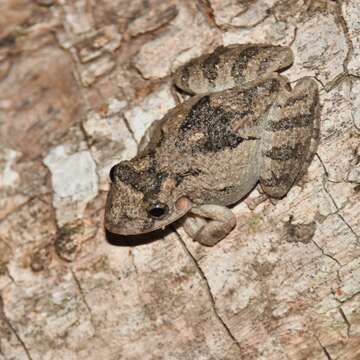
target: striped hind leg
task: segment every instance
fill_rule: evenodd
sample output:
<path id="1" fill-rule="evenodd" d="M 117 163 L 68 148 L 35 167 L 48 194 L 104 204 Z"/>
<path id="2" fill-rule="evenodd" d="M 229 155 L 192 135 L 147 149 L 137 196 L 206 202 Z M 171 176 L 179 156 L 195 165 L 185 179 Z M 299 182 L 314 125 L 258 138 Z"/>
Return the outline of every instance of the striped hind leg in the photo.
<path id="1" fill-rule="evenodd" d="M 317 102 L 315 111 L 315 115 L 312 134 L 310 145 L 307 157 L 296 179 L 295 178 L 295 183 L 299 181 L 305 174 L 315 155 L 320 141 L 320 105 L 318 100 Z"/>
<path id="2" fill-rule="evenodd" d="M 262 139 L 262 156 L 263 160 L 260 175 L 260 183 L 265 193 L 270 196 L 276 198 L 281 198 L 285 196 L 295 181 L 299 179 L 306 170 L 313 156 L 313 153 L 316 149 L 319 130 L 319 99 L 317 83 L 310 78 L 304 78 L 299 80 L 293 90 L 282 89 L 279 94 L 277 99 L 271 108 L 268 114 Z"/>

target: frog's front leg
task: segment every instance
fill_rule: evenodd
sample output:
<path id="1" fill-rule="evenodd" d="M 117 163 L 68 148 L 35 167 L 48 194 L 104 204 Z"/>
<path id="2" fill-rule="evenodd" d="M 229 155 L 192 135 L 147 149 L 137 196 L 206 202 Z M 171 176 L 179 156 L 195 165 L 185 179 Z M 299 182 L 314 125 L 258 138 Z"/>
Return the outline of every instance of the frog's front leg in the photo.
<path id="1" fill-rule="evenodd" d="M 233 228 L 236 224 L 236 218 L 232 211 L 226 207 L 218 205 L 206 204 L 207 205 L 194 206 L 187 215 L 183 223 L 184 230 L 190 237 L 204 245 L 209 246 L 213 246 L 226 236 Z"/>
<path id="2" fill-rule="evenodd" d="M 304 78 L 299 80 L 293 90 L 289 90 L 284 87 L 279 93 L 277 99 L 269 111 L 264 129 L 262 140 L 262 163 L 260 175 L 260 183 L 265 193 L 271 197 L 278 198 L 284 197 L 291 187 L 305 172 L 314 154 L 318 142 L 319 132 L 319 97 L 317 83 L 310 78 Z"/>

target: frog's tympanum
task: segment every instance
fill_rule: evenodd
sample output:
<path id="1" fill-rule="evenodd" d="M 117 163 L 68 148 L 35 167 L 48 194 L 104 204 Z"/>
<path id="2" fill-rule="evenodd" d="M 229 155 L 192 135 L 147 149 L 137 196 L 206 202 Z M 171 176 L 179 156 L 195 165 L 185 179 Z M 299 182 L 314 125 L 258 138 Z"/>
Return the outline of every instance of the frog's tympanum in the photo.
<path id="1" fill-rule="evenodd" d="M 163 119 L 154 123 L 144 136 L 138 155 L 130 161 L 123 161 L 113 167 L 110 172 L 111 186 L 107 201 L 105 215 L 105 226 L 111 232 L 124 235 L 140 234 L 163 228 L 181 218 L 187 234 L 204 245 L 212 246 L 228 234 L 236 224 L 236 218 L 228 206 L 244 198 L 259 182 L 264 192 L 270 197 L 283 198 L 291 187 L 305 172 L 315 151 L 319 132 L 319 98 L 317 83 L 309 77 L 299 79 L 292 89 L 285 76 L 278 75 L 280 71 L 292 65 L 293 57 L 290 48 L 270 45 L 247 44 L 216 48 L 214 52 L 195 59 L 178 69 L 174 76 L 175 86 L 194 96 L 169 111 Z"/>

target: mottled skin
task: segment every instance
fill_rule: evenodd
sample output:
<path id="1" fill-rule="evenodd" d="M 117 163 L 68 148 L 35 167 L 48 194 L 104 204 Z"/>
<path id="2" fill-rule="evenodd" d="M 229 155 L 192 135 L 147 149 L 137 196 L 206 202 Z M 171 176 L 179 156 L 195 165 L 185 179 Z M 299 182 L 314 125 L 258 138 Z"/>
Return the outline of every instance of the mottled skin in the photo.
<path id="1" fill-rule="evenodd" d="M 309 78 L 300 79 L 292 91 L 286 78 L 279 75 L 278 71 L 290 66 L 293 60 L 290 48 L 276 46 L 247 44 L 216 49 L 212 54 L 205 55 L 181 67 L 174 76 L 176 86 L 189 93 L 196 95 L 173 109 L 161 120 L 152 125 L 145 136 L 138 155 L 130 161 L 124 161 L 113 167 L 110 175 L 112 182 L 106 205 L 105 226 L 109 231 L 125 235 L 135 235 L 163 228 L 181 217 L 186 231 L 191 237 L 205 245 L 214 245 L 231 231 L 236 223 L 235 215 L 226 207 L 245 197 L 259 181 L 265 193 L 272 197 L 283 198 L 294 183 L 306 170 L 316 148 L 319 125 L 319 101 L 317 83 Z"/>

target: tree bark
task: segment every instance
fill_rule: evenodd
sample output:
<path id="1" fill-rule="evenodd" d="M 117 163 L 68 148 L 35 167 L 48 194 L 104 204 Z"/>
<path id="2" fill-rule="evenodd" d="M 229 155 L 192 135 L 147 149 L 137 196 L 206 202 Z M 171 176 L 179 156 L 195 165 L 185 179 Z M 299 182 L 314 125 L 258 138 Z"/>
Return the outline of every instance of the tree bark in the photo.
<path id="1" fill-rule="evenodd" d="M 0 8 L 0 360 L 11 359 L 232 359 L 329 359 L 360 360 L 360 88 L 360 6 L 357 0 L 257 0 L 240 2 L 236 0 L 121 0 L 96 2 L 89 0 L 4 0 Z M 251 42 L 291 46 L 295 64 L 283 73 L 293 82 L 306 75 L 318 81 L 321 99 L 321 138 L 319 147 L 306 175 L 282 200 L 273 203 L 256 189 L 233 209 L 237 217 L 237 228 L 215 247 L 206 248 L 188 238 L 179 223 L 143 242 L 107 236 L 103 227 L 103 210 L 109 185 L 108 170 L 118 161 L 133 158 L 146 128 L 180 101 L 181 97 L 172 86 L 171 75 L 176 67 L 221 45 Z"/>

